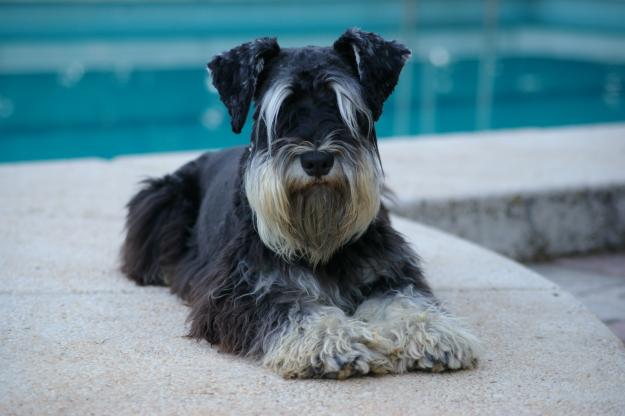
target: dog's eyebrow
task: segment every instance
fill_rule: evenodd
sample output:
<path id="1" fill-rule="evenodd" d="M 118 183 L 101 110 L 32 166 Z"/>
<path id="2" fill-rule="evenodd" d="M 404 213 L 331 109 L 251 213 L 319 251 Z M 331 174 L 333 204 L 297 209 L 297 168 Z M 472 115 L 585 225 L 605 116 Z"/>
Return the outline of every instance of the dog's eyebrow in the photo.
<path id="1" fill-rule="evenodd" d="M 280 80 L 273 84 L 264 96 L 261 105 L 259 115 L 259 121 L 263 121 L 266 127 L 266 131 L 268 144 L 268 148 L 270 148 L 274 139 L 275 133 L 275 126 L 279 112 L 284 101 L 292 92 L 292 86 L 290 80 L 286 79 L 284 80 Z M 261 123 L 257 123 L 257 137 L 258 135 L 258 129 Z"/>
<path id="2" fill-rule="evenodd" d="M 326 79 L 327 84 L 334 90 L 336 96 L 338 109 L 342 119 L 353 137 L 357 138 L 362 135 L 358 124 L 358 115 L 359 113 L 365 117 L 367 121 L 367 135 L 370 133 L 373 121 L 371 113 L 367 107 L 362 97 L 359 86 L 353 81 L 345 78 L 332 76 Z"/>

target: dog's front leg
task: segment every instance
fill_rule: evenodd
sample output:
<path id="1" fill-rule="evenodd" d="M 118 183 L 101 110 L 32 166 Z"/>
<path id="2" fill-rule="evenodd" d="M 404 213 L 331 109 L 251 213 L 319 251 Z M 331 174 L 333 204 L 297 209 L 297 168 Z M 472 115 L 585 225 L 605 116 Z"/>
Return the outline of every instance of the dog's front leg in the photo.
<path id="1" fill-rule="evenodd" d="M 336 307 L 316 305 L 308 305 L 303 307 L 294 307 L 289 314 L 288 318 L 279 331 L 272 335 L 263 359 L 263 364 L 287 378 L 318 378 L 322 377 L 343 379 L 351 376 L 371 373 L 378 374 L 388 373 L 392 371 L 391 361 L 381 351 L 389 347 L 375 344 L 381 340 L 373 334 L 367 324 L 359 320 L 346 316 L 342 310 Z"/>
<path id="2" fill-rule="evenodd" d="M 394 291 L 369 299 L 362 303 L 354 314 L 355 318 L 367 323 L 374 336 L 383 338 L 375 343 L 383 354 L 390 360 L 394 373 L 400 373 L 412 370 L 427 370 L 437 372 L 447 370 L 455 370 L 474 367 L 478 361 L 479 341 L 464 325 L 461 320 L 444 311 L 433 296 L 421 294 L 410 286 L 401 291 Z"/>

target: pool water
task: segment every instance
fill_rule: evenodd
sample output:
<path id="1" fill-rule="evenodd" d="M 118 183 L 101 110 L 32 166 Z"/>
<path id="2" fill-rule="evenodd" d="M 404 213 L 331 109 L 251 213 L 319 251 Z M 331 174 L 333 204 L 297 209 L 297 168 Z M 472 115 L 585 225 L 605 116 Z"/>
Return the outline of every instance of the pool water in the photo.
<path id="1" fill-rule="evenodd" d="M 77 1 L 0 1 L 0 162 L 80 157 L 113 157 L 124 154 L 217 148 L 248 142 L 250 122 L 240 136 L 231 132 L 227 113 L 211 84 L 204 66 L 212 55 L 259 36 L 276 36 L 283 47 L 312 44 L 329 45 L 348 27 L 359 27 L 405 43 L 414 52 L 378 124 L 379 138 L 522 127 L 536 127 L 625 121 L 625 2 L 610 0 L 325 0 L 314 2 L 299 0 L 251 0 L 208 2 L 169 0 L 154 2 L 126 0 L 81 2 Z"/>
<path id="2" fill-rule="evenodd" d="M 227 114 L 203 67 L 161 70 L 99 71 L 54 73 L 0 74 L 0 161 L 10 161 L 93 156 L 108 158 L 123 154 L 214 148 L 246 143 L 249 137 L 250 121 L 240 136 L 231 132 Z M 485 104 L 478 94 L 479 60 L 457 60 L 439 68 L 424 62 L 414 62 L 407 66 L 395 94 L 387 103 L 377 128 L 379 137 L 426 133 L 453 132 L 533 126 L 552 126 L 625 120 L 625 65 L 538 57 L 498 57 L 491 81 L 492 95 Z"/>

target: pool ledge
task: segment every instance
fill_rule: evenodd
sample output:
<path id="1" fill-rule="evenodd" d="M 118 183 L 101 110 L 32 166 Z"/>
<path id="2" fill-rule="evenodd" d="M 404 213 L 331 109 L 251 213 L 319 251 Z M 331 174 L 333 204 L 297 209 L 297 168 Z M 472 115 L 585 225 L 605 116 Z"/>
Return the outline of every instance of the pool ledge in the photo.
<path id="1" fill-rule="evenodd" d="M 401 139 L 385 141 L 380 147 L 388 184 L 397 193 L 397 204 L 392 208 L 395 213 L 436 227 L 475 242 L 518 260 L 534 260 L 564 255 L 625 248 L 625 124 L 602 125 L 540 129 L 530 129 L 427 137 L 420 140 Z"/>
<path id="2" fill-rule="evenodd" d="M 412 373 L 399 376 L 369 377 L 343 381 L 286 381 L 264 369 L 185 338 L 187 308 L 164 288 L 139 288 L 123 278 L 117 270 L 117 255 L 121 241 L 125 204 L 142 176 L 166 173 L 189 156 L 180 154 L 119 159 L 111 162 L 97 160 L 11 165 L 0 166 L 1 221 L 0 226 L 0 294 L 1 330 L 0 414 L 254 414 L 461 414 L 621 414 L 625 404 L 625 349 L 612 333 L 571 295 L 515 262 L 463 240 L 396 216 L 392 221 L 421 255 L 432 286 L 450 310 L 464 317 L 483 341 L 485 349 L 479 369 L 445 374 Z"/>

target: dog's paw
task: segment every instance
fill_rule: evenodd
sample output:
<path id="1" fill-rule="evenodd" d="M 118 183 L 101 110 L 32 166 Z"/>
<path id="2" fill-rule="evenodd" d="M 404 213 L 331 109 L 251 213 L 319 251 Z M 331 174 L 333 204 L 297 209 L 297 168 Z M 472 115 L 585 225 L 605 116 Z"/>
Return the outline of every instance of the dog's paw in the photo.
<path id="1" fill-rule="evenodd" d="M 271 368 L 285 378 L 323 378 L 344 379 L 350 377 L 368 374 L 380 374 L 392 372 L 392 365 L 388 357 L 371 346 L 376 342 L 365 323 L 357 320 L 351 319 L 339 314 L 325 314 L 307 318 L 293 324 L 278 337 L 263 359 L 264 365 Z"/>
<path id="2" fill-rule="evenodd" d="M 448 350 L 449 346 L 442 344 L 435 344 L 429 351 L 425 351 L 422 357 L 418 359 L 412 359 L 412 357 L 405 357 L 406 362 L 403 366 L 408 370 L 419 370 L 435 372 L 441 372 L 451 370 L 470 369 L 476 367 L 478 362 L 478 357 L 473 349 L 469 348 L 453 347 Z"/>
<path id="3" fill-rule="evenodd" d="M 305 377 L 318 378 L 346 379 L 350 377 L 382 372 L 382 368 L 390 368 L 390 361 L 383 355 L 371 350 L 366 346 L 359 342 L 354 342 L 348 348 L 341 351 L 336 351 L 330 355 L 323 353 L 313 358 L 313 363 Z"/>
<path id="4" fill-rule="evenodd" d="M 402 330 L 391 335 L 395 347 L 389 355 L 396 372 L 401 372 L 413 370 L 422 370 L 436 372 L 474 368 L 477 364 L 480 348 L 480 344 L 476 337 L 467 330 L 458 319 L 454 318 L 443 312 L 429 310 L 421 313 L 403 323 Z"/>
<path id="5" fill-rule="evenodd" d="M 303 355 L 294 360 L 285 360 L 273 368 L 285 378 L 319 378 L 342 379 L 369 374 L 383 374 L 392 372 L 392 364 L 388 358 L 382 354 L 371 349 L 359 341 L 353 341 L 347 344 L 342 340 L 338 343 L 331 345 L 336 341 L 330 338 L 323 340 L 323 344 L 320 349 L 312 352 L 310 356 Z"/>
<path id="6" fill-rule="evenodd" d="M 451 370 L 469 369 L 476 366 L 481 348 L 479 341 L 464 325 L 462 321 L 441 310 L 435 305 L 420 305 L 413 301 L 391 303 L 385 307 L 385 320 L 377 320 L 370 322 L 372 329 L 385 342 L 378 342 L 375 350 L 387 356 L 392 365 L 392 372 L 399 373 L 414 370 L 422 370 L 436 372 Z"/>

